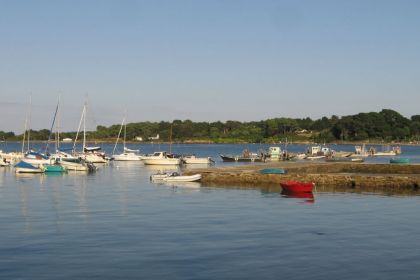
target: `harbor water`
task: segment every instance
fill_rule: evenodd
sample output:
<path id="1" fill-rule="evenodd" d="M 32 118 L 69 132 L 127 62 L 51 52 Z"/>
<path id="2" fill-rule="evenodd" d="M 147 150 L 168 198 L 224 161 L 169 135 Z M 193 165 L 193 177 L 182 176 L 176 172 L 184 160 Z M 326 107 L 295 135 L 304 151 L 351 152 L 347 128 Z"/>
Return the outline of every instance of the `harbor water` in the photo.
<path id="1" fill-rule="evenodd" d="M 96 173 L 69 172 L 64 174 L 15 174 L 12 167 L 0 168 L 0 279 L 420 279 L 420 196 L 386 195 L 380 193 L 316 192 L 310 197 L 295 197 L 282 195 L 278 192 L 270 192 L 269 188 L 213 187 L 198 183 L 154 184 L 148 178 L 160 169 L 169 170 L 173 168 L 143 166 L 142 162 L 113 162 L 99 167 Z M 224 166 L 217 155 L 239 153 L 246 148 L 256 152 L 262 145 L 149 145 L 130 145 L 129 148 L 140 148 L 142 153 L 171 149 L 179 154 L 194 153 L 200 156 L 213 156 L 218 167 Z M 402 156 L 410 158 L 412 162 L 420 162 L 420 147 L 404 146 Z M 19 150 L 19 145 L 11 143 L 4 150 Z M 290 149 L 303 150 L 304 145 L 290 145 Z M 337 150 L 351 150 L 354 146 L 339 146 Z M 371 161 L 386 162 L 390 158 L 376 158 Z M 106 152 L 112 151 L 113 145 L 103 145 Z"/>

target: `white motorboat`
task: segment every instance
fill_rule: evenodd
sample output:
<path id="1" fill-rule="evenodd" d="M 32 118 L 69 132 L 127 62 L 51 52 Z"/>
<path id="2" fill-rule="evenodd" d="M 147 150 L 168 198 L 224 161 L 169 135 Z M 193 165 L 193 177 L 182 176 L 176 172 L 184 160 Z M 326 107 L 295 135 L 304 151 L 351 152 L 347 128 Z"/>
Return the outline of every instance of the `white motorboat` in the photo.
<path id="1" fill-rule="evenodd" d="M 185 155 L 187 156 L 183 156 L 182 159 L 183 163 L 188 164 L 210 164 L 214 163 L 214 162 L 211 157 L 197 157 L 194 155 Z"/>
<path id="2" fill-rule="evenodd" d="M 160 173 L 152 175 L 151 175 L 150 179 L 153 181 L 176 182 L 196 182 L 201 180 L 201 174 L 197 174 L 186 176 L 181 175 L 177 172 L 174 172 L 170 173 Z"/>
<path id="3" fill-rule="evenodd" d="M 143 163 L 146 165 L 179 165 L 181 164 L 181 160 L 180 158 L 176 158 L 168 157 L 167 153 L 163 151 L 159 152 L 155 152 L 153 155 L 149 156 L 146 156 L 142 157 Z"/>

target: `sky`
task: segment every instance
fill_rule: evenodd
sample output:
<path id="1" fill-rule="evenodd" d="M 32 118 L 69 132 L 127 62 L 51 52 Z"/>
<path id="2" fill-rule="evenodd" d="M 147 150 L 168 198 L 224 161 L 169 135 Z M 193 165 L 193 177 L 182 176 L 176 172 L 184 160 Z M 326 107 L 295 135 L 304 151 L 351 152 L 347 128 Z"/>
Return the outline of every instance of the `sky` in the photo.
<path id="1" fill-rule="evenodd" d="M 21 132 L 30 110 L 31 129 L 50 128 L 57 101 L 60 95 L 61 126 L 64 131 L 77 131 L 83 103 L 88 100 L 88 129 L 94 129 L 96 125 L 119 124 L 127 111 L 127 122 L 184 120 L 201 121 L 255 121 L 278 117 L 313 118 L 335 115 L 342 116 L 365 112 L 379 111 L 384 108 L 394 109 L 407 117 L 420 114 L 420 1 L 396 0 L 321 0 L 259 1 L 220 0 L 118 1 L 96 0 L 46 1 L 0 0 L 0 130 Z"/>

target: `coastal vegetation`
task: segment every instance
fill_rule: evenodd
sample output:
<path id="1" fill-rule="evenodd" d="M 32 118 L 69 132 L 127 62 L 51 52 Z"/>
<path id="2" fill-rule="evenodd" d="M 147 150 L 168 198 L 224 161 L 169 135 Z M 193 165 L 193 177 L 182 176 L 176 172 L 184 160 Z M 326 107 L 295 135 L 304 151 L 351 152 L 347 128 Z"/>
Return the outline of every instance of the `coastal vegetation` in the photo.
<path id="1" fill-rule="evenodd" d="M 190 120 L 181 120 L 154 122 L 139 122 L 126 124 L 126 139 L 134 139 L 141 137 L 144 142 L 153 141 L 193 143 L 268 143 L 291 142 L 342 142 L 360 141 L 383 142 L 418 142 L 420 134 L 420 115 L 415 115 L 410 118 L 406 118 L 396 111 L 388 109 L 384 109 L 379 112 L 359 113 L 359 114 L 340 117 L 334 115 L 330 117 L 325 117 L 315 120 L 310 118 L 296 119 L 283 117 L 251 122 L 228 121 L 224 122 L 194 122 Z M 95 130 L 88 133 L 88 140 L 103 141 L 113 141 L 117 136 L 121 125 L 116 124 L 108 127 L 100 125 Z M 47 128 L 37 131 L 31 129 L 31 140 L 47 141 L 50 132 Z M 16 141 L 22 139 L 22 135 L 16 135 L 12 132 L 6 132 L 0 131 L 0 140 Z M 75 138 L 76 132 L 61 132 L 61 138 Z M 159 135 L 159 139 L 156 139 L 155 135 Z"/>

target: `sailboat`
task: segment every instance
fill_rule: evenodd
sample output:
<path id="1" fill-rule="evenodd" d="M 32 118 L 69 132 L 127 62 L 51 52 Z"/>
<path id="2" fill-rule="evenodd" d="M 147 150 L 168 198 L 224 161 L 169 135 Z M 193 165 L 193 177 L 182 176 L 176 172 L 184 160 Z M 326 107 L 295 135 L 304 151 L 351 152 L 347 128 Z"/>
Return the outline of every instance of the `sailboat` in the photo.
<path id="1" fill-rule="evenodd" d="M 73 148 L 73 153 L 75 153 L 75 148 L 80 130 L 82 122 L 83 120 L 83 137 L 82 152 L 78 154 L 79 157 L 91 163 L 105 163 L 107 162 L 104 155 L 105 154 L 99 153 L 100 147 L 87 147 L 86 144 L 86 120 L 87 104 L 85 101 L 78 129 L 74 143 Z"/>
<path id="2" fill-rule="evenodd" d="M 140 161 L 142 156 L 138 155 L 139 150 L 132 150 L 127 148 L 126 145 L 126 130 L 125 117 L 124 117 L 122 122 L 118 136 L 113 150 L 113 154 L 112 159 L 116 161 Z M 121 133 L 123 127 L 124 127 L 123 146 L 123 153 L 119 154 L 115 154 L 115 152 Z"/>
<path id="3" fill-rule="evenodd" d="M 59 146 L 60 141 L 59 130 L 58 125 L 57 124 L 56 131 L 56 153 L 51 157 L 55 159 L 55 160 L 58 165 L 62 166 L 65 170 L 74 171 L 95 171 L 96 167 L 91 163 L 89 163 L 79 157 L 61 150 Z M 51 167 L 51 169 L 56 169 L 52 167 Z M 73 150 L 74 152 L 74 148 L 73 146 Z M 79 128 L 80 130 L 80 125 Z"/>
<path id="4" fill-rule="evenodd" d="M 36 169 L 40 167 L 40 165 L 46 164 L 50 164 L 54 162 L 48 155 L 42 154 L 38 152 L 36 152 L 30 149 L 30 126 L 31 114 L 32 100 L 32 96 L 30 96 L 29 111 L 29 115 L 26 117 L 25 122 L 25 127 L 23 136 L 22 147 L 22 154 L 24 155 L 20 162 L 16 165 L 17 167 L 19 163 L 23 162 L 22 165 L 29 164 L 25 167 L 21 167 L 23 168 L 22 170 L 28 169 L 29 170 L 35 170 L 28 166 L 31 165 Z M 24 154 L 25 146 L 25 139 L 27 135 L 27 150 Z M 35 173 L 39 173 L 41 172 L 37 172 Z"/>

